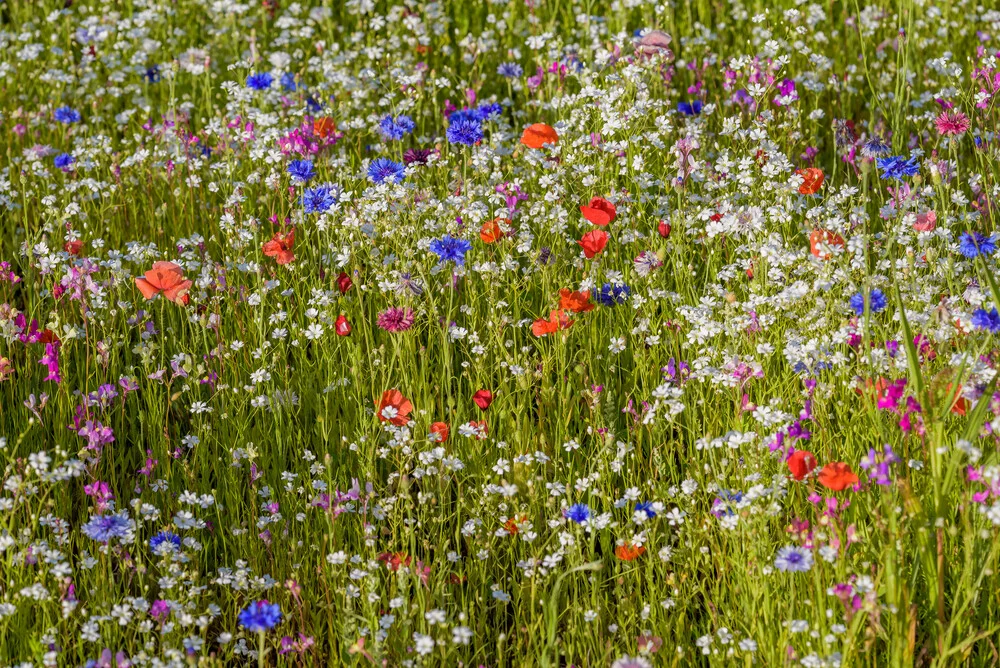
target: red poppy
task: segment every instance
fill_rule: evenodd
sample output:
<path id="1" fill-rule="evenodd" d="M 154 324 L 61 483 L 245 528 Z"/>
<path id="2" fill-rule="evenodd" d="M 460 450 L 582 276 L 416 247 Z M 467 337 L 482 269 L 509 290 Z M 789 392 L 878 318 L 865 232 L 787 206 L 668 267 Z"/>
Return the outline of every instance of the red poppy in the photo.
<path id="1" fill-rule="evenodd" d="M 521 137 L 521 143 L 530 148 L 538 149 L 542 148 L 545 144 L 554 144 L 558 143 L 558 135 L 552 127 L 543 123 L 535 123 L 524 130 Z"/>
<path id="2" fill-rule="evenodd" d="M 958 385 L 957 390 L 955 390 L 955 397 L 950 410 L 953 413 L 960 416 L 966 416 L 970 403 L 962 394 L 963 389 L 961 385 Z M 952 384 L 949 383 L 946 388 L 946 396 L 950 395 L 953 388 Z"/>
<path id="3" fill-rule="evenodd" d="M 484 411 L 487 410 L 493 401 L 493 397 L 492 392 L 486 389 L 479 389 L 473 396 L 473 400 L 480 409 Z"/>
<path id="4" fill-rule="evenodd" d="M 601 252 L 605 247 L 609 238 L 607 233 L 603 230 L 592 230 L 583 235 L 578 244 L 583 248 L 586 259 L 591 259 Z"/>
<path id="5" fill-rule="evenodd" d="M 817 467 L 817 461 L 812 453 L 804 450 L 796 450 L 788 459 L 786 463 L 793 477 L 797 480 L 801 481 L 811 472 Z"/>
<path id="6" fill-rule="evenodd" d="M 837 234 L 826 230 L 815 229 L 810 235 L 810 248 L 811 254 L 820 259 L 827 259 L 832 256 L 828 249 L 830 247 L 837 246 L 844 247 L 844 238 Z"/>
<path id="7" fill-rule="evenodd" d="M 190 280 L 184 280 L 181 267 L 175 263 L 159 261 L 154 263 L 152 269 L 146 272 L 143 277 L 135 279 L 136 286 L 147 300 L 151 299 L 156 295 L 162 293 L 165 298 L 180 304 L 186 303 L 187 292 L 194 282 Z"/>
<path id="8" fill-rule="evenodd" d="M 448 424 L 443 422 L 435 422 L 430 425 L 431 440 L 440 443 L 446 442 L 449 436 L 450 432 Z"/>
<path id="9" fill-rule="evenodd" d="M 669 238 L 672 230 L 671 226 L 667 221 L 661 220 L 658 225 L 657 230 L 659 235 L 664 239 Z"/>
<path id="10" fill-rule="evenodd" d="M 335 331 L 338 336 L 346 336 L 350 335 L 352 328 L 346 317 L 341 313 L 335 321 Z"/>
<path id="11" fill-rule="evenodd" d="M 384 392 L 379 402 L 376 402 L 377 414 L 380 421 L 385 422 L 389 422 L 396 426 L 405 426 L 409 421 L 409 415 L 413 408 L 411 402 L 402 395 L 400 391 L 396 389 L 392 389 Z"/>
<path id="12" fill-rule="evenodd" d="M 830 462 L 819 472 L 818 479 L 820 484 L 834 491 L 842 491 L 858 482 L 858 476 L 853 472 L 848 464 L 841 462 Z"/>
<path id="13" fill-rule="evenodd" d="M 508 220 L 499 218 L 495 218 L 482 224 L 479 234 L 481 239 L 485 243 L 490 244 L 495 242 L 502 238 L 504 234 L 498 222 L 502 221 L 509 224 Z"/>
<path id="14" fill-rule="evenodd" d="M 928 232 L 933 231 L 936 227 L 936 211 L 930 210 L 924 213 L 918 214 L 915 221 L 912 225 L 912 230 L 919 232 Z"/>
<path id="15" fill-rule="evenodd" d="M 519 525 L 527 520 L 526 516 L 521 516 L 519 517 L 511 517 L 507 519 L 503 526 L 504 530 L 506 530 L 509 535 L 516 535 L 519 531 Z"/>
<path id="16" fill-rule="evenodd" d="M 535 336 L 540 337 L 557 332 L 562 329 L 568 329 L 574 322 L 568 319 L 560 310 L 551 310 L 549 321 L 542 318 L 535 320 L 532 326 L 532 332 Z"/>
<path id="17" fill-rule="evenodd" d="M 271 240 L 263 244 L 262 250 L 264 255 L 270 257 L 275 257 L 277 264 L 282 265 L 288 264 L 294 260 L 294 255 L 291 250 L 294 242 L 295 231 L 293 227 L 287 234 L 283 235 L 279 232 L 275 233 Z"/>
<path id="18" fill-rule="evenodd" d="M 615 219 L 616 215 L 616 207 L 612 203 L 605 199 L 600 197 L 593 197 L 590 201 L 589 205 L 581 206 L 580 210 L 584 218 L 593 224 L 603 227 L 607 225 Z"/>
<path id="19" fill-rule="evenodd" d="M 82 250 L 83 242 L 79 240 L 65 242 L 64 246 L 64 250 L 71 255 L 78 256 Z"/>
<path id="20" fill-rule="evenodd" d="M 560 299 L 560 309 L 580 313 L 588 312 L 594 309 L 595 305 L 588 300 L 590 296 L 589 291 L 579 292 L 581 291 L 574 291 L 564 288 L 559 291 Z"/>
<path id="21" fill-rule="evenodd" d="M 616 557 L 624 561 L 633 561 L 646 552 L 646 548 L 642 546 L 636 546 L 629 544 L 618 545 L 615 550 Z"/>
<path id="22" fill-rule="evenodd" d="M 321 138 L 325 139 L 336 131 L 336 125 L 332 118 L 326 117 L 322 117 L 314 120 L 313 127 L 314 134 L 318 135 Z"/>
<path id="23" fill-rule="evenodd" d="M 344 294 L 352 287 L 353 283 L 349 275 L 345 272 L 341 272 L 336 280 L 338 288 L 341 294 Z"/>
<path id="24" fill-rule="evenodd" d="M 798 193 L 805 195 L 811 195 L 818 192 L 824 180 L 824 175 L 821 169 L 815 168 L 807 168 L 803 169 L 798 169 L 795 173 L 803 178 L 803 183 L 799 186 Z"/>

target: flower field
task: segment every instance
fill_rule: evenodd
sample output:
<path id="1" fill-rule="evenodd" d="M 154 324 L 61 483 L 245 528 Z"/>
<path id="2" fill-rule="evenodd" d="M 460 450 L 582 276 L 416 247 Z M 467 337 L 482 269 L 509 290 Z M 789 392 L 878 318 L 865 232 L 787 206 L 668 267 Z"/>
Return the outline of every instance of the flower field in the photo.
<path id="1" fill-rule="evenodd" d="M 1000 664 L 1000 272 L 1000 8 L 994 2 L 675 0 L 346 0 L 7 0 L 0 16 L 0 666 L 386 666 L 640 668 L 659 666 L 995 666 Z"/>

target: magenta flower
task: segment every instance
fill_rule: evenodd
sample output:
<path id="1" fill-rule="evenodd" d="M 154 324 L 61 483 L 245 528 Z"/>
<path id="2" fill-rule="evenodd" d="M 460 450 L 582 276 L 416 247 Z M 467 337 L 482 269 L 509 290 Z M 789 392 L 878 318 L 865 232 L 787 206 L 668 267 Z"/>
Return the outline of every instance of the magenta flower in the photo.
<path id="1" fill-rule="evenodd" d="M 382 329 L 388 332 L 393 333 L 405 331 L 411 328 L 414 323 L 414 313 L 412 309 L 392 307 L 379 314 L 377 321 L 377 325 Z"/>

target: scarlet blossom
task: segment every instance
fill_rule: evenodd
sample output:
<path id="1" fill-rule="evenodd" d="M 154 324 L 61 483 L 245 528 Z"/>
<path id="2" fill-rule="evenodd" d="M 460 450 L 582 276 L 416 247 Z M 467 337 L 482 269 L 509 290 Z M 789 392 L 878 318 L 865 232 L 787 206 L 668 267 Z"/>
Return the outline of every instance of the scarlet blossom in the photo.
<path id="1" fill-rule="evenodd" d="M 279 231 L 273 235 L 272 239 L 264 243 L 262 249 L 263 254 L 268 257 L 274 257 L 278 265 L 283 265 L 288 264 L 294 260 L 294 255 L 291 250 L 294 242 L 295 231 L 293 227 L 288 233 L 283 235 Z"/>
<path id="2" fill-rule="evenodd" d="M 486 389 L 480 389 L 474 393 L 473 400 L 480 409 L 484 411 L 487 410 L 493 401 L 493 397 L 492 392 Z"/>
<path id="3" fill-rule="evenodd" d="M 338 336 L 349 336 L 352 330 L 352 328 L 345 315 L 340 314 L 335 322 L 335 331 Z"/>
<path id="4" fill-rule="evenodd" d="M 963 388 L 960 384 L 954 391 L 955 393 L 953 402 L 950 411 L 955 414 L 961 416 L 965 416 L 970 406 L 970 402 L 962 395 Z M 947 386 L 945 391 L 947 396 L 951 395 L 953 389 L 953 385 L 949 383 Z"/>
<path id="5" fill-rule="evenodd" d="M 83 242 L 79 240 L 74 240 L 65 242 L 64 247 L 65 252 L 71 255 L 78 256 L 82 250 Z"/>
<path id="6" fill-rule="evenodd" d="M 503 526 L 504 530 L 510 535 L 516 535 L 519 531 L 519 525 L 527 520 L 527 517 L 523 515 L 519 517 L 511 517 L 507 519 Z"/>
<path id="7" fill-rule="evenodd" d="M 491 220 L 484 222 L 480 229 L 479 236 L 484 243 L 491 244 L 503 238 L 504 234 L 499 223 L 502 221 L 508 224 L 511 221 L 500 218 L 495 218 Z"/>
<path id="8" fill-rule="evenodd" d="M 408 567 L 411 562 L 411 557 L 403 552 L 390 553 L 386 552 L 378 555 L 377 560 L 386 564 L 388 570 L 395 572 L 399 570 L 402 567 Z"/>
<path id="9" fill-rule="evenodd" d="M 591 259 L 601 252 L 605 247 L 609 238 L 607 233 L 603 230 L 592 230 L 583 235 L 578 244 L 583 248 L 586 259 Z"/>
<path id="10" fill-rule="evenodd" d="M 671 225 L 667 221 L 661 220 L 658 225 L 657 229 L 659 236 L 665 239 L 669 237 L 671 233 L 672 229 Z"/>
<path id="11" fill-rule="evenodd" d="M 799 186 L 798 193 L 805 195 L 811 195 L 818 192 L 824 180 L 824 173 L 817 168 L 796 169 L 795 174 L 803 178 L 803 183 Z"/>
<path id="12" fill-rule="evenodd" d="M 532 325 L 532 332 L 535 336 L 540 337 L 548 335 L 564 329 L 568 329 L 574 322 L 568 319 L 562 311 L 558 310 L 551 311 L 549 321 L 541 318 L 534 321 Z"/>
<path id="13" fill-rule="evenodd" d="M 165 298 L 179 304 L 187 303 L 187 292 L 194 283 L 190 280 L 185 280 L 180 266 L 171 262 L 158 261 L 154 263 L 152 269 L 144 273 L 144 277 L 135 279 L 136 286 L 147 300 L 151 299 L 158 294 L 162 293 Z"/>
<path id="14" fill-rule="evenodd" d="M 432 440 L 438 443 L 443 443 L 447 441 L 450 431 L 448 424 L 443 422 L 435 422 L 430 425 L 429 432 Z"/>
<path id="15" fill-rule="evenodd" d="M 842 491 L 859 482 L 858 476 L 853 472 L 848 464 L 841 462 L 830 462 L 820 472 L 818 476 L 818 480 L 820 484 L 829 489 L 835 491 Z"/>
<path id="16" fill-rule="evenodd" d="M 322 117 L 314 120 L 313 127 L 313 132 L 321 138 L 325 139 L 336 131 L 336 125 L 333 119 L 328 117 Z"/>
<path id="17" fill-rule="evenodd" d="M 589 301 L 590 295 L 589 291 L 574 291 L 564 288 L 559 291 L 560 299 L 560 309 L 580 313 L 588 312 L 594 309 L 596 305 Z"/>
<path id="18" fill-rule="evenodd" d="M 535 123 L 524 130 L 521 137 L 521 143 L 529 148 L 540 149 L 546 144 L 554 144 L 558 143 L 558 135 L 552 127 L 543 123 Z"/>
<path id="19" fill-rule="evenodd" d="M 409 421 L 409 415 L 413 408 L 411 402 L 403 396 L 398 389 L 392 389 L 384 392 L 379 402 L 376 402 L 377 412 L 379 420 L 383 422 L 388 422 L 396 426 L 405 426 Z"/>
<path id="20" fill-rule="evenodd" d="M 932 232 L 936 227 L 936 212 L 932 210 L 928 211 L 917 215 L 915 222 L 911 225 L 913 230 L 919 232 Z"/>
<path id="21" fill-rule="evenodd" d="M 581 213 L 585 219 L 595 225 L 603 227 L 607 225 L 615 219 L 616 215 L 616 207 L 612 203 L 605 199 L 600 197 L 593 197 L 588 205 L 580 207 Z"/>
<path id="22" fill-rule="evenodd" d="M 345 272 L 341 272 L 338 276 L 336 280 L 337 285 L 339 290 L 341 294 L 345 294 L 351 288 L 353 284 L 352 280 L 349 275 Z"/>
<path id="23" fill-rule="evenodd" d="M 811 472 L 816 468 L 817 462 L 814 456 L 811 452 L 803 450 L 797 450 L 790 456 L 786 462 L 790 472 L 795 480 L 801 481 Z"/>
<path id="24" fill-rule="evenodd" d="M 625 561 L 633 561 L 646 552 L 646 548 L 642 546 L 637 546 L 629 544 L 617 545 L 614 553 L 618 559 Z"/>
<path id="25" fill-rule="evenodd" d="M 843 247 L 845 243 L 843 237 L 838 234 L 826 230 L 814 229 L 810 235 L 810 250 L 811 254 L 820 259 L 826 260 L 832 256 L 829 249 L 835 246 Z"/>

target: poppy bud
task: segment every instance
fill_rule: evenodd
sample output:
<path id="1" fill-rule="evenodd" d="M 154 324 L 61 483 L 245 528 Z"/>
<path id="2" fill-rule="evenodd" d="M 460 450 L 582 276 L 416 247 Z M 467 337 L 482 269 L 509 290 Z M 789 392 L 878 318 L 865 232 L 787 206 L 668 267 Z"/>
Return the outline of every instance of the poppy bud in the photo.
<path id="1" fill-rule="evenodd" d="M 338 336 L 346 336 L 350 335 L 352 328 L 345 316 L 342 314 L 338 316 L 335 322 L 335 331 Z"/>
<path id="2" fill-rule="evenodd" d="M 346 272 L 341 272 L 337 279 L 337 285 L 339 290 L 341 294 L 345 294 L 350 289 L 353 284 L 352 280 Z"/>
<path id="3" fill-rule="evenodd" d="M 665 239 L 669 238 L 672 229 L 670 224 L 662 219 L 659 223 L 657 230 L 660 236 Z"/>

